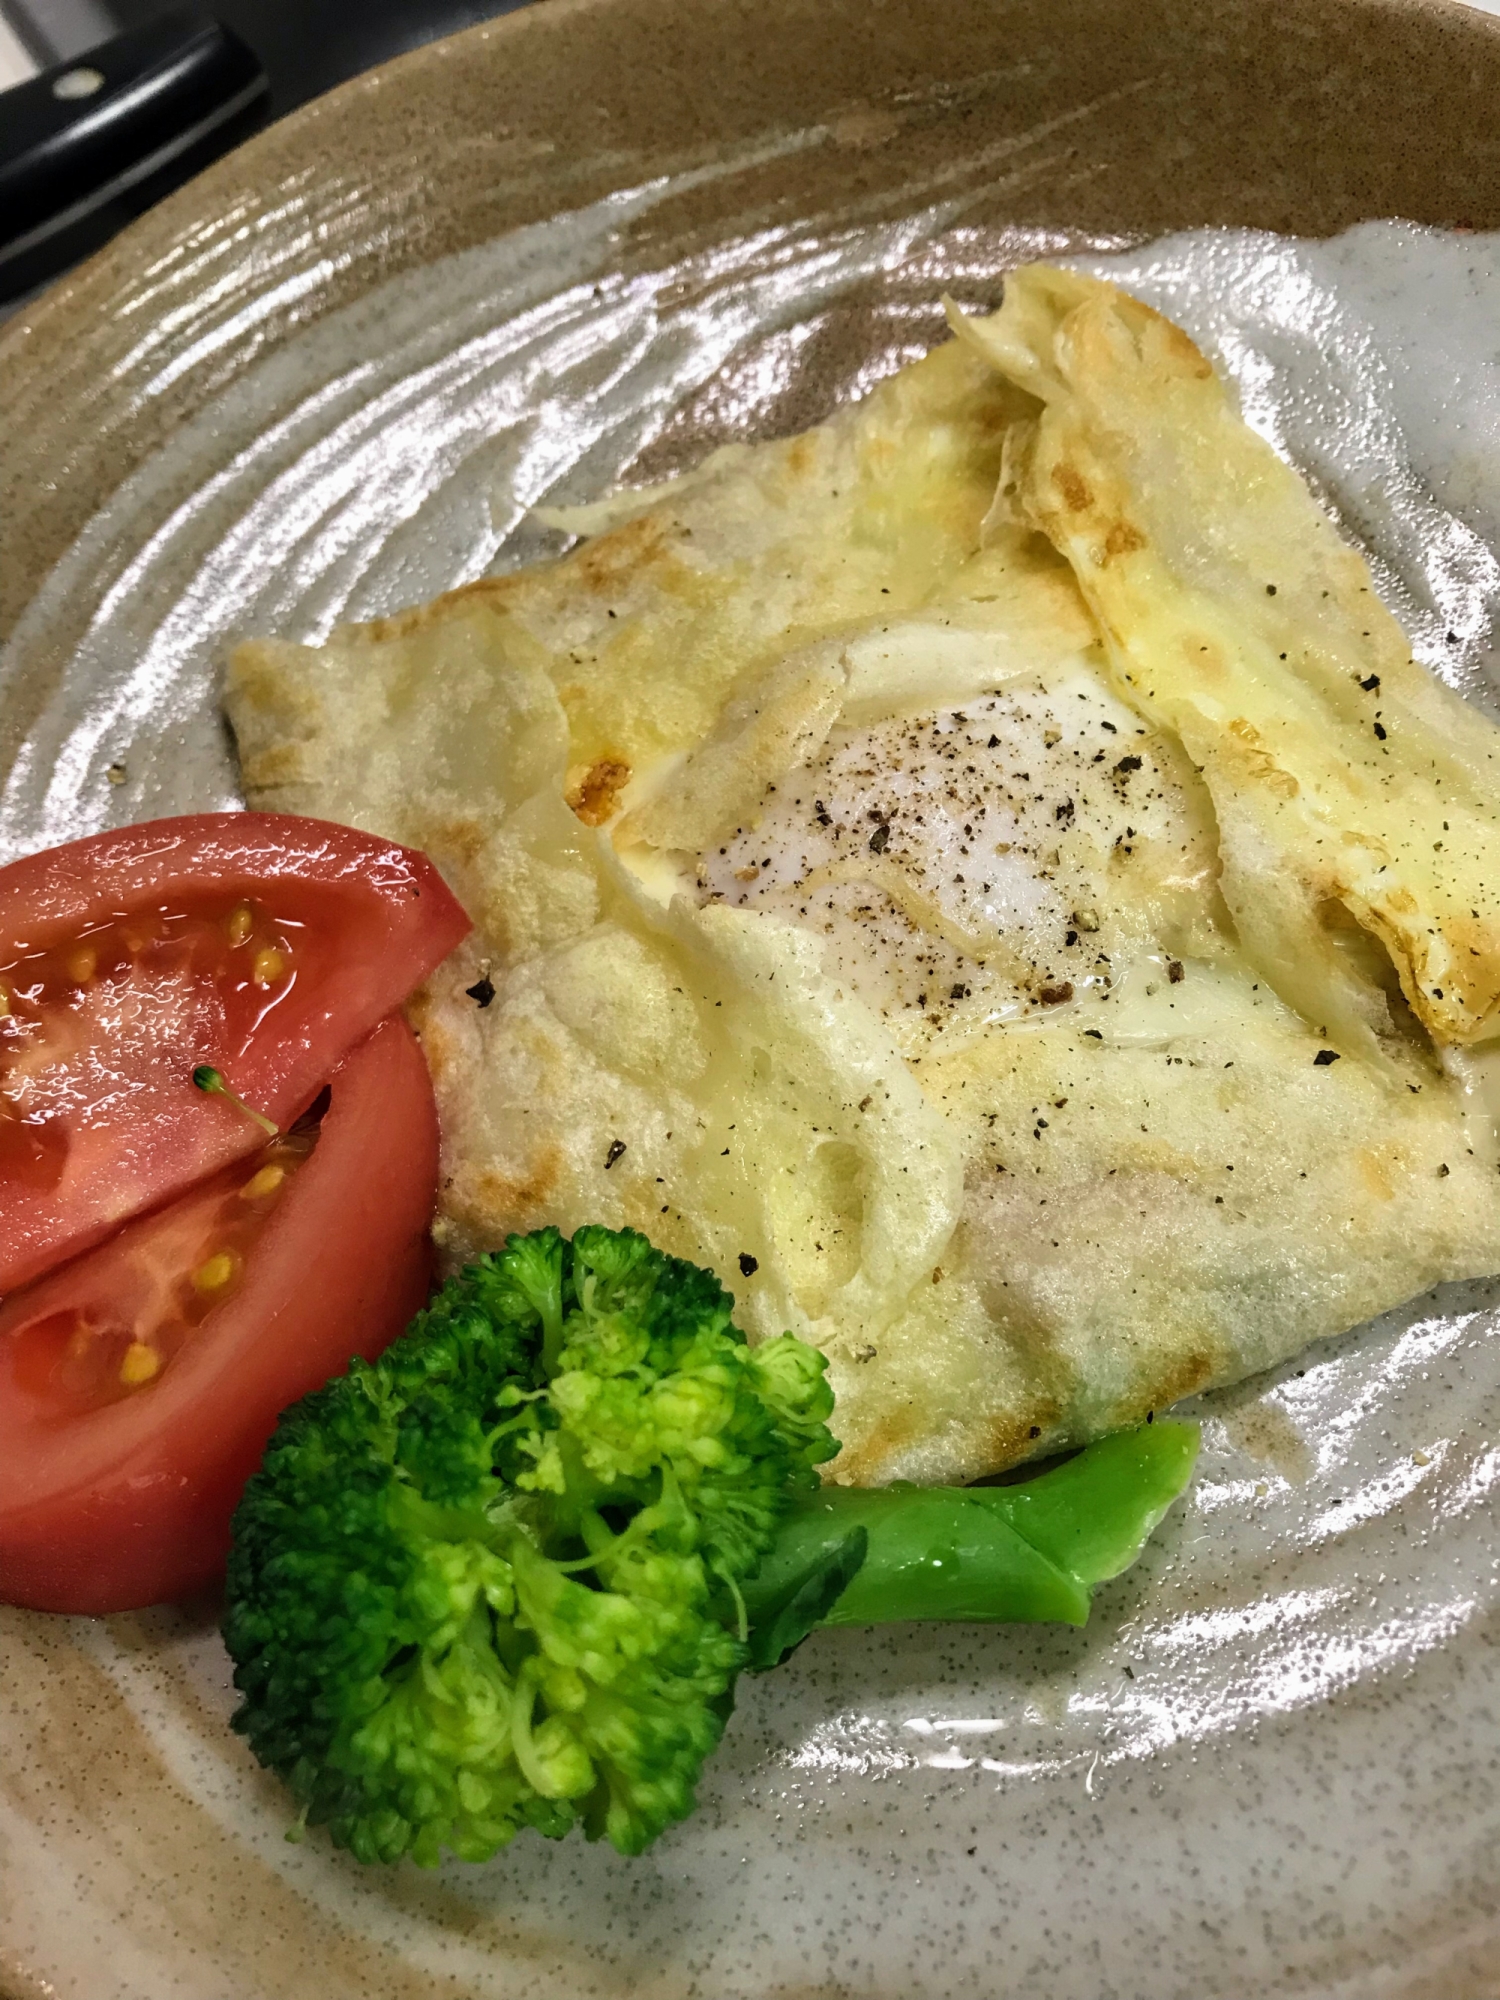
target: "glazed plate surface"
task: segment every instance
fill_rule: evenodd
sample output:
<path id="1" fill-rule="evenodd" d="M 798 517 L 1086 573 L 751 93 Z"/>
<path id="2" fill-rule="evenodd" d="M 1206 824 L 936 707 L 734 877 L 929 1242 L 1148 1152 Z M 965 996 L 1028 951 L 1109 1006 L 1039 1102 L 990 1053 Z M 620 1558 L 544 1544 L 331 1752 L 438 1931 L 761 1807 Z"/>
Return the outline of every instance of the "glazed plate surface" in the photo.
<path id="1" fill-rule="evenodd" d="M 306 639 L 562 547 L 530 510 L 666 475 L 722 441 L 794 431 L 941 337 L 940 294 L 991 307 L 1009 267 L 1036 256 L 1080 259 L 1174 314 L 1237 382 L 1243 406 L 1361 541 L 1421 657 L 1476 701 L 1494 706 L 1500 584 L 1500 135 L 1500 23 L 1435 5 L 1010 4 L 890 5 L 557 0 L 402 60 L 277 126 L 167 204 L 0 336 L 0 859 L 119 822 L 238 801 L 216 690 L 227 645 L 250 632 Z M 1194 1490 L 1083 1632 L 952 1627 L 818 1635 L 781 1674 L 747 1683 L 697 1816 L 641 1859 L 524 1839 L 487 1869 L 364 1871 L 317 1840 L 287 1844 L 285 1800 L 225 1725 L 234 1700 L 211 1606 L 87 1622 L 0 1610 L 0 1995 L 262 2000 L 583 1995 L 1151 2000 L 1500 1996 L 1500 1281 L 1434 1295 L 1202 1406 L 1206 1449 Z"/>

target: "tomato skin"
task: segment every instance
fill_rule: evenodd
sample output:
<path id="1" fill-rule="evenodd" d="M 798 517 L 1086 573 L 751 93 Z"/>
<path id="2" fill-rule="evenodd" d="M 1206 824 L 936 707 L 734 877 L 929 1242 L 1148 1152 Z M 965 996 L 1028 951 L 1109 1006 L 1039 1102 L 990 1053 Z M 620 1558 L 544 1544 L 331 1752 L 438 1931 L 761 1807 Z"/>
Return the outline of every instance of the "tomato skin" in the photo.
<path id="1" fill-rule="evenodd" d="M 66 945 L 103 920 L 215 899 L 226 909 L 250 896 L 270 904 L 308 940 L 304 964 L 248 1034 L 232 1028 L 221 988 L 185 972 L 176 983 L 91 990 L 73 1012 L 83 1047 L 47 1075 L 53 1104 L 37 1126 L 63 1150 L 55 1185 L 30 1185 L 0 1171 L 0 1295 L 28 1282 L 257 1146 L 263 1135 L 240 1111 L 191 1087 L 196 1065 L 215 1065 L 245 1101 L 283 1126 L 306 1106 L 340 1058 L 391 1012 L 471 928 L 466 916 L 425 856 L 350 828 L 288 815 L 218 813 L 145 823 L 42 852 L 0 869 L 0 966 Z"/>
<path id="2" fill-rule="evenodd" d="M 404 1020 L 387 1019 L 335 1071 L 318 1145 L 268 1220 L 234 1296 L 215 1308 L 160 1377 L 127 1399 L 66 1418 L 40 1408 L 18 1383 L 3 1328 L 22 1301 L 8 1300 L 0 1326 L 0 1600 L 49 1611 L 103 1614 L 184 1596 L 217 1580 L 227 1555 L 231 1515 L 282 1410 L 343 1369 L 354 1355 L 372 1358 L 400 1333 L 427 1298 L 431 1271 L 429 1228 L 438 1168 L 438 1130 L 427 1066 Z M 50 1310 L 63 1302 L 78 1273 L 98 1284 L 98 1262 L 120 1255 L 117 1237 L 40 1282 Z M 150 1231 L 156 1218 L 146 1217 L 122 1231 Z"/>

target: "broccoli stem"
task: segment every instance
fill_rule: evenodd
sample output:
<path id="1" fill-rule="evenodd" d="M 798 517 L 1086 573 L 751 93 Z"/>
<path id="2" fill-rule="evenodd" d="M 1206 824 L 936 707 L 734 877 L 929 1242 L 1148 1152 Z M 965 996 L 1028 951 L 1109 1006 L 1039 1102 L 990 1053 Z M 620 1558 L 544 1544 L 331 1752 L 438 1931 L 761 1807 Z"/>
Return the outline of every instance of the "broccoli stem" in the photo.
<path id="1" fill-rule="evenodd" d="M 1191 1475 L 1199 1443 L 1196 1425 L 1165 1421 L 1095 1443 L 1064 1464 L 1021 1484 L 997 1487 L 860 1489 L 830 1486 L 796 1502 L 784 1520 L 773 1548 L 744 1591 L 752 1631 L 778 1634 L 756 1649 L 755 1665 L 774 1665 L 796 1641 L 784 1613 L 794 1601 L 809 1603 L 811 1579 L 835 1574 L 840 1555 L 857 1564 L 851 1579 L 804 1625 L 858 1625 L 917 1619 L 1001 1622 L 1047 1620 L 1082 1625 L 1088 1617 L 1091 1588 L 1127 1568 Z M 866 1538 L 862 1562 L 853 1538 Z"/>
<path id="2" fill-rule="evenodd" d="M 1038 1551 L 1089 1587 L 1110 1580 L 1132 1565 L 1169 1508 L 1191 1479 L 1199 1450 L 1200 1428 L 1191 1422 L 1164 1420 L 1102 1439 L 1051 1471 L 1014 1486 L 969 1489 L 973 1497 L 994 1508 Z"/>

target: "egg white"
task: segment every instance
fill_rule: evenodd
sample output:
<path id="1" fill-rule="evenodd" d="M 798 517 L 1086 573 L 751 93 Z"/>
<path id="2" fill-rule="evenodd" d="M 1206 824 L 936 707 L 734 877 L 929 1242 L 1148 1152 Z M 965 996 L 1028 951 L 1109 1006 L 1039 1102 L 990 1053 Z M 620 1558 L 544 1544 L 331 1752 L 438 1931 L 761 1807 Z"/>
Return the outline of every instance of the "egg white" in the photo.
<path id="1" fill-rule="evenodd" d="M 820 757 L 768 792 L 752 822 L 698 861 L 701 896 L 793 920 L 820 938 L 825 968 L 842 989 L 873 1008 L 909 1053 L 919 1053 L 935 1036 L 961 1034 L 1106 1001 L 1135 957 L 1162 949 L 1129 920 L 1141 881 L 1201 899 L 1213 879 L 1212 827 L 1180 756 L 1086 669 L 1017 682 L 953 708 L 835 732 Z"/>

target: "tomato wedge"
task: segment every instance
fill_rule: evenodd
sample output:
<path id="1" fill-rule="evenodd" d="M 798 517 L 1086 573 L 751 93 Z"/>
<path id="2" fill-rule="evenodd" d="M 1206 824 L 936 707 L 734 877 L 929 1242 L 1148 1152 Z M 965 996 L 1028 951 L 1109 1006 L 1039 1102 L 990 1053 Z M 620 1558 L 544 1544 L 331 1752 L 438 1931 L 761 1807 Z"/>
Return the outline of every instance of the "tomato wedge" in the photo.
<path id="1" fill-rule="evenodd" d="M 316 1134 L 296 1132 L 62 1267 L 0 1306 L 0 1599 L 46 1610 L 101 1614 L 179 1597 L 216 1579 L 227 1553 L 232 1512 L 282 1409 L 343 1369 L 354 1355 L 374 1358 L 425 1301 L 430 1275 L 429 1227 L 438 1163 L 437 1124 L 426 1064 L 405 1022 L 393 1017 L 350 1054 L 330 1078 L 328 1106 Z"/>
<path id="2" fill-rule="evenodd" d="M 237 1096 L 280 1126 L 304 1107 L 344 1054 L 374 1029 L 469 930 L 468 919 L 425 856 L 349 828 L 293 816 L 225 813 L 147 823 L 50 850 L 0 869 L 0 1295 L 9 1292 L 260 1145 L 263 1134 L 244 1112 L 193 1087 L 195 1068 L 213 1066 Z"/>

